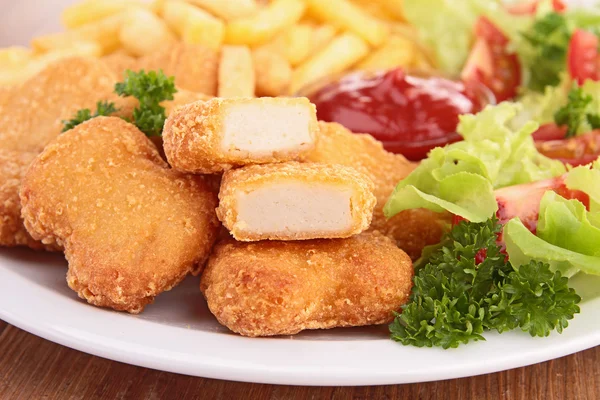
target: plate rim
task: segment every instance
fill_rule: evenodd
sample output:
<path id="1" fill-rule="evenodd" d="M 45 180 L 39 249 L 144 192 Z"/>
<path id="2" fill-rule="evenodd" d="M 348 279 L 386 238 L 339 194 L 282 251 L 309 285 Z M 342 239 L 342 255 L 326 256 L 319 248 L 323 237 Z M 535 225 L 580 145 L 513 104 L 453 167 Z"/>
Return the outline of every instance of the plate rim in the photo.
<path id="1" fill-rule="evenodd" d="M 365 371 L 355 365 L 323 365 L 316 367 L 305 360 L 303 365 L 269 365 L 259 360 L 241 360 L 243 365 L 236 365 L 234 360 L 226 357 L 210 356 L 206 359 L 198 358 L 173 351 L 132 344 L 135 339 L 127 335 L 120 337 L 114 334 L 121 326 L 107 328 L 112 334 L 97 334 L 71 327 L 67 316 L 57 317 L 48 315 L 52 305 L 48 304 L 29 312 L 22 302 L 14 302 L 12 308 L 9 299 L 17 293 L 24 281 L 27 286 L 35 284 L 25 276 L 4 265 L 6 257 L 0 257 L 0 318 L 10 324 L 42 338 L 79 351 L 120 362 L 158 370 L 206 378 L 258 383 L 312 386 L 350 386 L 400 384 L 452 379 L 487 374 L 538 363 L 557 358 L 600 345 L 600 330 L 596 330 L 551 344 L 516 354 L 510 352 L 496 362 L 480 363 L 466 363 L 457 369 L 436 366 L 434 375 L 418 371 L 402 370 L 383 370 Z M 203 342 L 249 347 L 251 351 L 260 350 L 268 343 L 268 348 L 276 351 L 287 351 L 297 357 L 303 357 L 302 351 L 327 352 L 338 355 L 353 348 L 356 354 L 367 354 L 369 345 L 376 351 L 391 349 L 401 345 L 387 339 L 355 340 L 302 340 L 303 346 L 285 350 L 290 341 L 265 338 L 245 338 L 237 335 L 186 329 L 176 326 L 156 323 L 157 333 L 179 331 L 178 337 L 189 341 L 192 336 Z M 82 307 L 84 319 L 94 320 L 99 314 L 102 321 L 124 321 L 122 329 L 131 329 L 155 322 L 141 318 L 133 318 L 129 315 L 108 310 L 91 307 L 82 301 L 47 290 L 35 287 L 29 289 L 42 292 L 41 299 L 50 295 L 56 298 L 55 303 L 70 302 L 73 308 Z M 463 348 L 447 350 L 404 347 L 398 354 L 400 358 L 406 355 L 420 356 L 419 351 L 431 352 L 437 351 L 439 359 L 450 359 L 454 356 L 460 357 Z M 600 297 L 582 304 L 582 308 L 589 313 L 591 308 L 600 306 Z M 515 339 L 520 340 L 517 334 L 505 333 L 499 343 Z M 490 341 L 470 344 L 469 351 L 476 346 L 486 346 Z M 488 340 L 497 334 L 487 332 Z M 19 260 L 15 263 L 36 264 Z M 531 339 L 527 336 L 526 340 L 552 340 L 548 339 Z M 592 319 L 586 318 L 583 323 Z"/>

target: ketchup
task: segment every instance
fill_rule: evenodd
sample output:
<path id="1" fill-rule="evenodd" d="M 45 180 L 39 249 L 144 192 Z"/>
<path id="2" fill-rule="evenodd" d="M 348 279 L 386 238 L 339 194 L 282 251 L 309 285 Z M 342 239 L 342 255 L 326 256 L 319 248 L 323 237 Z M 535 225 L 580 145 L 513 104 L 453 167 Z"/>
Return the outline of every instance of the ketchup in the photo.
<path id="1" fill-rule="evenodd" d="M 460 114 L 475 113 L 481 110 L 487 103 L 471 89 L 462 83 L 438 77 L 420 77 L 406 74 L 402 69 L 397 69 L 366 76 L 364 73 L 353 73 L 323 87 L 309 96 L 312 102 L 316 105 L 318 118 L 325 121 L 340 123 L 355 133 L 369 133 L 381 142 L 388 151 L 402 154 L 413 161 L 423 159 L 432 148 L 461 140 L 461 136 L 456 131 Z"/>

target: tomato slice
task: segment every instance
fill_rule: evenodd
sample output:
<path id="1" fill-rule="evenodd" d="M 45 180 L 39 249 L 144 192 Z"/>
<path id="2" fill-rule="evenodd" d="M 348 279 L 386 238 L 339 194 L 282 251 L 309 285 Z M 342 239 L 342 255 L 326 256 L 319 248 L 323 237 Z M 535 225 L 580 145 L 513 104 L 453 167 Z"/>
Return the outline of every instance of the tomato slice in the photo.
<path id="1" fill-rule="evenodd" d="M 599 39 L 595 34 L 578 28 L 573 34 L 569 43 L 567 59 L 568 65 L 568 70 L 571 77 L 581 85 L 586 79 L 599 80 L 600 76 L 600 62 L 598 52 Z"/>
<path id="2" fill-rule="evenodd" d="M 511 186 L 499 189 L 495 191 L 495 195 L 498 206 L 498 210 L 496 213 L 499 223 L 503 225 L 515 217 L 519 217 L 521 221 L 532 233 L 536 233 L 539 216 L 539 210 L 541 199 L 547 191 L 553 191 L 567 199 L 576 199 L 582 203 L 589 211 L 590 207 L 590 197 L 582 191 L 568 189 L 565 183 L 565 175 L 558 177 L 549 179 L 525 184 Z M 502 233 L 499 233 L 497 241 L 504 253 L 505 247 Z M 453 226 L 466 219 L 455 215 L 452 221 Z"/>
<path id="3" fill-rule="evenodd" d="M 588 164 L 596 160 L 600 155 L 600 129 L 598 129 L 582 135 L 570 138 L 554 140 L 540 140 L 536 141 L 536 147 L 539 152 L 550 158 L 559 160 L 566 164 L 576 166 Z"/>
<path id="4" fill-rule="evenodd" d="M 512 4 L 505 5 L 505 9 L 511 14 L 516 15 L 534 15 L 537 10 L 539 0 L 534 0 L 534 1 Z"/>
<path id="5" fill-rule="evenodd" d="M 496 190 L 495 193 L 499 208 L 497 214 L 500 223 L 504 224 L 515 217 L 519 217 L 523 223 L 531 232 L 535 233 L 537 226 L 539 211 L 539 207 L 542 197 L 547 191 L 551 190 L 568 199 L 576 199 L 583 203 L 589 211 L 590 202 L 589 196 L 581 191 L 568 189 L 564 181 L 564 176 L 554 178 L 525 184 L 507 187 Z"/>
<path id="6" fill-rule="evenodd" d="M 465 83 L 478 82 L 489 88 L 495 96 L 498 102 L 514 98 L 521 81 L 520 65 L 516 54 L 508 52 L 508 37 L 487 18 L 482 16 L 477 21 L 475 25 L 475 32 L 476 40 L 461 75 L 461 77 Z"/>
<path id="7" fill-rule="evenodd" d="M 554 123 L 547 123 L 540 126 L 532 135 L 533 139 L 537 142 L 537 141 L 541 141 L 560 140 L 565 139 L 568 128 L 567 126 L 558 126 Z"/>
<path id="8" fill-rule="evenodd" d="M 527 2 L 523 3 L 519 3 L 511 5 L 506 5 L 505 8 L 510 14 L 517 15 L 532 15 L 537 12 L 537 8 L 539 4 L 539 0 L 534 0 Z M 566 9 L 566 5 L 560 0 L 552 0 L 552 6 L 555 12 L 561 12 Z"/>

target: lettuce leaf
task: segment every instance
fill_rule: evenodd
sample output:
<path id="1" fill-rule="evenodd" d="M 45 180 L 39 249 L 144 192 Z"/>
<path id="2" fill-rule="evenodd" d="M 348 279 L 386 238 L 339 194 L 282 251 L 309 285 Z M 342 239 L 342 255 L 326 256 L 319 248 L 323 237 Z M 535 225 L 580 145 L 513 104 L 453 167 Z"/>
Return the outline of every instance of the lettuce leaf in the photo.
<path id="1" fill-rule="evenodd" d="M 420 37 L 433 51 L 441 70 L 448 74 L 457 76 L 461 70 L 468 56 L 473 40 L 473 28 L 478 16 L 483 15 L 490 19 L 496 25 L 512 40 L 516 38 L 519 31 L 525 29 L 531 22 L 533 18 L 526 16 L 513 16 L 506 12 L 500 1 L 496 0 L 415 0 L 404 2 L 403 7 L 406 19 L 418 29 Z"/>
<path id="2" fill-rule="evenodd" d="M 540 204 L 540 210 L 536 234 L 531 233 L 518 218 L 509 221 L 504 228 L 504 237 L 510 261 L 517 265 L 532 259 L 549 263 L 553 269 L 558 270 L 564 275 L 571 276 L 580 271 L 589 274 L 600 275 L 600 213 L 596 211 L 587 211 L 584 205 L 576 199 L 567 200 L 551 190 L 544 194 Z M 594 181 L 590 181 L 594 186 L 586 188 L 585 192 L 591 195 L 594 191 L 597 198 L 599 193 L 597 189 L 600 184 L 600 176 L 596 176 Z M 569 173 L 570 176 L 574 171 L 577 175 L 582 175 L 580 171 L 594 171 L 584 167 L 578 167 Z M 577 182 L 580 176 L 573 180 Z M 568 188 L 574 188 L 567 183 Z"/>
<path id="3" fill-rule="evenodd" d="M 554 116 L 557 111 L 567 103 L 568 93 L 573 84 L 567 74 L 561 74 L 561 83 L 557 86 L 546 86 L 543 93 L 529 90 L 524 91 L 523 95 L 519 98 L 518 103 L 522 104 L 521 112 L 517 115 L 513 121 L 513 126 L 516 127 L 522 126 L 526 121 L 535 121 L 541 125 L 554 122 Z"/>
<path id="4" fill-rule="evenodd" d="M 398 184 L 384 208 L 384 213 L 388 218 L 405 209 L 424 208 L 439 212 L 446 210 L 474 222 L 483 222 L 496 212 L 498 208 L 493 190 L 497 188 L 540 180 L 560 175 L 565 172 L 565 168 L 561 162 L 549 159 L 537 152 L 531 134 L 538 128 L 535 122 L 525 123 L 517 130 L 510 128 L 510 123 L 520 109 L 519 105 L 513 103 L 505 102 L 495 106 L 489 106 L 476 115 L 462 115 L 457 130 L 465 140 L 440 148 L 433 149 L 425 160 L 407 177 Z"/>
<path id="5" fill-rule="evenodd" d="M 590 199 L 590 211 L 594 213 L 600 212 L 600 158 L 594 162 L 592 168 L 582 167 L 578 167 L 571 170 L 567 175 L 565 179 L 565 183 L 568 188 L 574 190 L 579 190 L 587 194 Z"/>

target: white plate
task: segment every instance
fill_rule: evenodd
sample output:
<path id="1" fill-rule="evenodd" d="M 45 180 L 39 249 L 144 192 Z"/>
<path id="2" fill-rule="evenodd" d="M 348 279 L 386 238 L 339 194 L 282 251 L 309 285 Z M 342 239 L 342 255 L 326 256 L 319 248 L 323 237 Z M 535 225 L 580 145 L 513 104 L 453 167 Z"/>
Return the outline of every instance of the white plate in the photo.
<path id="1" fill-rule="evenodd" d="M 139 317 L 92 307 L 80 300 L 67 286 L 65 281 L 66 263 L 61 255 L 38 253 L 27 250 L 1 249 L 0 254 L 0 318 L 23 329 L 57 343 L 106 358 L 161 370 L 213 378 L 266 383 L 308 385 L 369 385 L 405 383 L 453 378 L 487 373 L 531 364 L 562 356 L 600 344 L 600 298 L 582 303 L 582 311 L 562 335 L 554 334 L 547 338 L 532 338 L 522 333 L 486 334 L 488 340 L 449 350 L 405 347 L 388 339 L 385 327 L 342 329 L 308 332 L 293 337 L 271 338 L 244 338 L 230 333 L 218 324 L 209 312 L 199 291 L 197 278 L 190 278 L 172 291 L 161 295 Z"/>
<path id="2" fill-rule="evenodd" d="M 79 300 L 65 283 L 66 263 L 62 256 L 19 250 L 0 249 L 0 318 L 23 329 L 52 341 L 89 353 L 127 363 L 173 372 L 222 379 L 268 383 L 310 385 L 367 385 L 405 383 L 453 378 L 488 373 L 544 361 L 595 346 L 600 344 L 600 298 L 582 304 L 582 311 L 563 334 L 541 339 L 519 333 L 487 334 L 488 341 L 470 344 L 453 350 L 407 348 L 388 339 L 386 328 L 358 328 L 304 333 L 290 338 L 248 339 L 230 333 L 211 316 L 199 291 L 197 278 L 190 278 L 171 292 L 163 294 L 140 317 L 94 308 Z M 0 19 L 0 45 L 25 44 L 34 35 L 55 31 L 58 27 L 60 9 L 77 0 L 25 1 L 8 3 L 8 10 Z"/>

